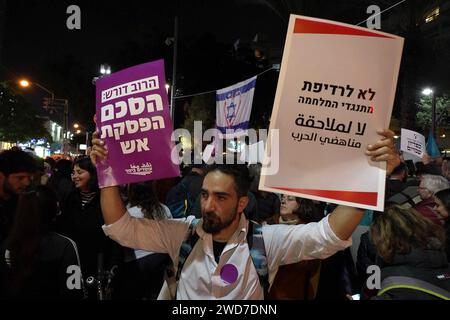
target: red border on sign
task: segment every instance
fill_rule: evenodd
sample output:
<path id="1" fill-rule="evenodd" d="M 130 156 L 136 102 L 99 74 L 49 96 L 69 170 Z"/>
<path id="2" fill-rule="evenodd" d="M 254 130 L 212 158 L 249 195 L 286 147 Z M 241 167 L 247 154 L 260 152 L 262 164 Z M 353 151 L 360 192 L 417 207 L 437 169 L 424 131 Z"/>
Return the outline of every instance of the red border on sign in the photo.
<path id="1" fill-rule="evenodd" d="M 395 39 L 389 36 L 373 32 L 345 26 L 328 23 L 297 18 L 295 22 L 294 33 L 324 34 L 336 34 L 347 35 L 366 36 L 387 38 Z"/>
<path id="2" fill-rule="evenodd" d="M 376 192 L 367 192 L 345 191 L 321 190 L 303 189 L 287 188 L 271 187 L 271 188 L 280 190 L 285 191 L 294 192 L 311 195 L 323 197 L 331 199 L 362 204 L 375 206 L 377 205 L 378 193 Z"/>

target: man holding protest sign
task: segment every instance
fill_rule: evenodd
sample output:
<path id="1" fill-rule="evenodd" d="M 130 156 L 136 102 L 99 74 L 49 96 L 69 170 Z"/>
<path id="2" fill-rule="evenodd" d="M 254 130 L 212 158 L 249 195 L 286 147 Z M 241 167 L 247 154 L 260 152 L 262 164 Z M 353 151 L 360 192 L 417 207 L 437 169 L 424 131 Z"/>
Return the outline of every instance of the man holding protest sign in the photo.
<path id="1" fill-rule="evenodd" d="M 159 221 L 133 218 L 128 214 L 120 197 L 118 187 L 106 187 L 101 190 L 101 202 L 105 223 L 104 232 L 122 245 L 151 251 L 168 253 L 179 267 L 176 299 L 263 299 L 267 284 L 261 283 L 262 276 L 257 272 L 250 254 L 247 234 L 251 225 L 242 213 L 248 203 L 247 191 L 249 187 L 248 170 L 244 165 L 211 165 L 208 170 L 202 186 L 201 197 L 202 220 L 193 227 L 193 216 L 180 220 L 165 220 Z M 362 218 L 364 210 L 339 205 L 334 212 L 319 222 L 306 225 L 268 225 L 262 227 L 260 232 L 266 265 L 262 262 L 261 266 L 266 269 L 268 284 L 272 282 L 280 265 L 289 264 L 308 259 L 323 259 L 351 245 L 350 237 Z M 367 147 L 366 154 L 373 161 L 387 161 L 387 171 L 388 175 L 400 162 L 399 157 L 394 149 L 393 132 L 386 130 L 377 132 L 384 138 Z M 101 161 L 107 158 L 108 154 L 105 144 L 96 132 L 93 140 L 92 161 Z M 183 263 L 179 264 L 179 252 L 184 240 L 189 237 L 189 232 L 196 233 L 198 240 Z"/>
<path id="2" fill-rule="evenodd" d="M 330 22 L 292 16 L 288 34 L 299 34 L 298 41 L 308 44 L 309 33 L 322 35 L 325 30 L 325 37 L 314 40 L 323 45 L 328 44 L 330 36 L 337 40 L 331 43 L 338 48 L 353 48 L 347 45 L 339 46 L 342 39 L 355 42 L 363 35 L 367 36 L 359 46 L 368 47 L 378 55 L 376 61 L 382 64 L 387 53 L 395 57 L 392 64 L 387 65 L 380 71 L 378 65 L 369 70 L 366 56 L 355 56 L 342 51 L 341 56 L 348 64 L 337 63 L 333 55 L 329 57 L 327 68 L 322 71 L 325 83 L 314 83 L 314 89 L 309 79 L 286 78 L 285 70 L 289 69 L 294 74 L 306 74 L 301 69 L 313 64 L 301 62 L 308 61 L 314 56 L 321 61 L 310 70 L 311 77 L 317 76 L 317 68 L 324 63 L 319 56 L 331 51 L 323 48 L 310 54 L 306 59 L 283 59 L 281 78 L 288 80 L 279 82 L 274 110 L 275 114 L 289 114 L 290 118 L 284 120 L 274 116 L 279 125 L 270 129 L 282 130 L 288 124 L 335 132 L 325 140 L 341 165 L 347 166 L 350 171 L 337 170 L 323 157 L 325 149 L 322 145 L 292 142 L 291 132 L 284 130 L 279 141 L 271 140 L 271 146 L 283 146 L 279 155 L 273 149 L 267 157 L 273 162 L 279 159 L 279 172 L 272 175 L 269 182 L 267 170 L 263 170 L 260 187 L 286 190 L 298 182 L 307 183 L 320 178 L 330 187 L 343 180 L 357 186 L 358 190 L 339 185 L 338 192 L 346 197 L 339 202 L 336 197 L 327 197 L 342 205 L 319 222 L 305 225 L 258 225 L 248 220 L 243 213 L 249 202 L 248 193 L 250 182 L 248 169 L 245 165 L 231 164 L 214 164 L 208 167 L 201 188 L 201 219 L 197 220 L 192 216 L 183 219 L 159 221 L 133 218 L 128 214 L 119 194 L 118 183 L 101 184 L 101 203 L 105 223 L 104 230 L 107 235 L 124 246 L 169 254 L 177 269 L 173 273 L 170 298 L 183 299 L 264 299 L 280 266 L 310 259 L 323 259 L 351 245 L 350 238 L 365 212 L 359 208 L 382 207 L 382 202 L 378 201 L 384 193 L 384 162 L 388 175 L 401 161 L 394 149 L 393 132 L 388 130 L 375 131 L 386 126 L 392 104 L 402 42 L 396 38 Z M 161 133 L 168 137 L 169 123 L 163 115 L 167 113 L 159 83 L 163 83 L 162 63 L 152 63 L 125 70 L 119 75 L 99 84 L 97 88 L 97 110 L 101 117 L 98 133 L 94 134 L 91 158 L 97 165 L 100 177 L 107 166 L 113 170 L 125 166 L 122 170 L 128 175 L 137 173 L 142 180 L 173 176 L 177 173 L 167 161 L 169 143 L 154 144 L 158 139 L 147 138 L 147 118 L 161 117 L 168 124 Z M 336 89 L 349 90 L 339 96 L 341 108 L 325 104 L 304 120 L 304 114 L 297 114 L 303 109 L 312 110 L 309 105 L 297 104 L 297 83 L 305 85 L 311 95 L 321 91 L 324 98 L 336 95 Z M 329 83 L 325 77 L 335 65 L 348 68 L 331 73 L 353 81 L 343 88 L 337 78 Z M 300 153 L 318 165 L 313 170 L 291 161 Z M 279 98 L 286 89 L 291 89 L 295 104 L 281 103 Z M 381 72 L 388 74 L 391 79 L 389 86 L 379 86 L 385 78 L 372 76 Z M 323 139 L 325 132 L 315 132 L 300 140 Z M 158 175 L 141 170 L 141 164 L 149 163 Z M 153 101 L 155 95 L 161 97 L 155 110 Z M 313 101 L 318 104 L 320 99 L 308 97 L 304 102 Z M 352 103 L 358 104 L 358 112 L 350 110 Z M 136 178 L 127 176 L 121 181 L 127 183 Z M 127 134 L 113 130 L 125 126 Z M 288 37 L 286 52 L 293 51 Z M 361 102 L 365 100 L 364 113 L 359 112 Z M 360 168 L 364 174 L 354 176 L 356 168 Z M 377 82 L 367 81 L 367 74 L 371 75 Z M 288 109 L 278 113 L 280 105 Z M 296 63 L 287 68 L 288 60 Z M 333 152 L 337 147 L 346 152 Z M 296 144 L 286 148 L 286 143 Z M 142 81 L 145 87 L 138 88 Z"/>

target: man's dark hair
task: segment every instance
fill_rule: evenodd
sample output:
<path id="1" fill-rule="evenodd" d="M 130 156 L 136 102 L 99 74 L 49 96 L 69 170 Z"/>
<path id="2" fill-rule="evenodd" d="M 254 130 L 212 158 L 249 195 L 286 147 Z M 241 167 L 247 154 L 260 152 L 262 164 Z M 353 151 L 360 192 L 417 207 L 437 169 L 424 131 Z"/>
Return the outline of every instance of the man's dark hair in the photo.
<path id="1" fill-rule="evenodd" d="M 0 172 L 7 176 L 14 173 L 25 172 L 32 173 L 37 170 L 36 161 L 32 156 L 25 152 L 20 150 L 7 150 L 0 153 Z"/>
<path id="2" fill-rule="evenodd" d="M 392 171 L 391 176 L 395 176 L 401 174 L 403 172 L 407 173 L 407 167 L 405 163 L 403 162 L 402 162 Z"/>
<path id="3" fill-rule="evenodd" d="M 206 167 L 206 175 L 211 172 L 215 171 L 219 171 L 234 178 L 236 192 L 239 197 L 247 196 L 250 186 L 251 180 L 248 168 L 245 164 L 213 164 Z"/>

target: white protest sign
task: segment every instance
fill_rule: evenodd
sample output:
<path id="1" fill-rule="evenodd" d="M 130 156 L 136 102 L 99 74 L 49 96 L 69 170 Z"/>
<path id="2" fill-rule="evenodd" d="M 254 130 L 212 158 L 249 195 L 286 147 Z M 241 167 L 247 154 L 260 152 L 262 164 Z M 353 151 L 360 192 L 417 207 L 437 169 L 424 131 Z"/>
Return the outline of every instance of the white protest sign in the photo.
<path id="1" fill-rule="evenodd" d="M 395 94 L 403 44 L 403 38 L 393 35 L 336 22 L 300 16 L 291 15 L 271 121 L 270 130 L 279 130 L 279 171 L 269 176 L 264 165 L 259 188 L 263 190 L 367 209 L 384 210 L 385 163 L 373 162 L 364 153 L 367 145 L 380 139 L 376 129 L 388 128 Z"/>
<path id="2" fill-rule="evenodd" d="M 408 153 L 421 158 L 424 154 L 426 145 L 425 142 L 425 137 L 417 132 L 401 128 L 401 146 L 400 148 L 402 152 Z"/>

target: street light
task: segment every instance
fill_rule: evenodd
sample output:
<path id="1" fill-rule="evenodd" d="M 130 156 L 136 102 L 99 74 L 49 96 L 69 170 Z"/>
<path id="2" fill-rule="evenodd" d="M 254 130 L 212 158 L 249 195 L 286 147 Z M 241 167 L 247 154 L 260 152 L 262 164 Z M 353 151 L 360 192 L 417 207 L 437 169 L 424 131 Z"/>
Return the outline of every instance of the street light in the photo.
<path id="1" fill-rule="evenodd" d="M 107 64 L 102 64 L 100 68 L 100 74 L 104 75 L 108 75 L 111 74 L 111 67 Z"/>
<path id="2" fill-rule="evenodd" d="M 435 134 L 436 128 L 435 129 L 436 123 L 436 95 L 432 89 L 430 88 L 424 88 L 422 92 L 423 95 L 430 96 L 431 94 L 432 104 L 432 108 L 431 112 L 432 116 L 431 125 L 431 130 L 433 138 L 436 138 Z"/>
<path id="3" fill-rule="evenodd" d="M 77 123 L 76 122 L 73 126 L 76 130 L 76 134 L 80 134 L 81 133 L 81 129 L 84 129 L 86 136 L 86 153 L 87 151 L 87 147 L 89 146 L 88 141 L 89 143 L 89 132 L 86 127 L 83 126 Z"/>
<path id="4" fill-rule="evenodd" d="M 107 64 L 101 64 L 99 71 L 100 75 L 98 76 L 93 77 L 92 84 L 95 85 L 97 80 L 98 80 L 103 77 L 111 74 L 111 67 Z"/>
<path id="5" fill-rule="evenodd" d="M 30 85 L 29 81 L 25 80 L 20 80 L 19 82 L 20 86 L 24 87 L 25 88 L 29 87 Z"/>
<path id="6" fill-rule="evenodd" d="M 433 93 L 433 90 L 429 88 L 425 88 L 422 92 L 422 94 L 428 96 Z"/>
<path id="7" fill-rule="evenodd" d="M 36 82 L 31 82 L 25 79 L 21 79 L 19 82 L 19 85 L 24 88 L 27 88 L 31 86 L 32 85 L 34 85 L 45 91 L 50 94 L 51 98 L 54 99 L 55 97 L 54 93 L 46 88 L 40 84 Z"/>
<path id="8" fill-rule="evenodd" d="M 36 82 L 23 79 L 19 80 L 19 85 L 23 88 L 28 88 L 31 86 L 35 86 L 50 94 L 50 98 L 44 98 L 44 108 L 53 110 L 60 109 L 62 110 L 64 115 L 63 118 L 63 133 L 68 129 L 68 99 L 55 99 L 55 94 L 51 91 L 42 85 Z M 64 154 L 66 143 L 66 138 L 63 137 L 62 148 Z"/>

